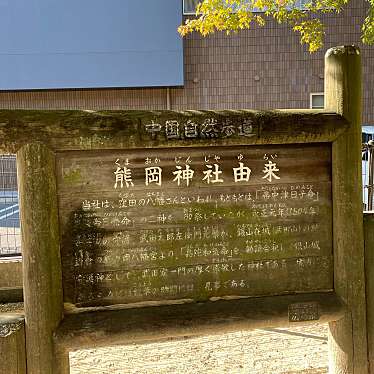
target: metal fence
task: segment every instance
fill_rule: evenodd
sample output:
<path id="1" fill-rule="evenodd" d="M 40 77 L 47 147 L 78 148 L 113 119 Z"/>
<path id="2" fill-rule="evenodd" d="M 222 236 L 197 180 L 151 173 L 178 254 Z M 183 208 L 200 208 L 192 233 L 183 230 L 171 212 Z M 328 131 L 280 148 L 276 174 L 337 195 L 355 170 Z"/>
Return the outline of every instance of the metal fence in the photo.
<path id="1" fill-rule="evenodd" d="M 367 126 L 363 128 L 362 141 L 362 171 L 363 193 L 363 207 L 364 211 L 369 211 L 373 210 L 374 206 L 374 126 Z"/>
<path id="2" fill-rule="evenodd" d="M 15 155 L 0 155 L 0 257 L 21 256 L 19 209 L 17 187 L 17 180 L 16 159 Z"/>

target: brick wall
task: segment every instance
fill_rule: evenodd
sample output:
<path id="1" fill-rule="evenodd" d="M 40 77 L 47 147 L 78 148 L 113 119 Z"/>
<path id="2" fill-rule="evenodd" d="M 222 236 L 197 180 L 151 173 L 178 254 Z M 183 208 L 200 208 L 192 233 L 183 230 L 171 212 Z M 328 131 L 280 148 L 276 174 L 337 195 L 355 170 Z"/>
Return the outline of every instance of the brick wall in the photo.
<path id="1" fill-rule="evenodd" d="M 360 42 L 360 28 L 366 12 L 367 0 L 352 0 L 349 9 L 337 16 L 323 16 L 328 25 L 325 47 L 323 51 L 310 55 L 305 46 L 301 46 L 297 35 L 284 26 L 271 22 L 264 28 L 257 27 L 230 36 L 220 33 L 204 38 L 197 34 L 187 37 L 184 42 L 185 60 L 185 88 L 170 88 L 172 109 L 201 109 L 246 108 L 257 109 L 280 108 L 309 108 L 310 93 L 323 91 L 324 84 L 323 75 L 323 64 L 324 52 L 331 46 L 350 44 L 356 44 L 362 48 L 364 72 L 364 124 L 374 124 L 374 47 L 363 46 Z M 57 109 L 166 109 L 167 101 L 166 88 L 152 89 L 65 90 L 9 92 L 0 92 L 0 108 Z"/>

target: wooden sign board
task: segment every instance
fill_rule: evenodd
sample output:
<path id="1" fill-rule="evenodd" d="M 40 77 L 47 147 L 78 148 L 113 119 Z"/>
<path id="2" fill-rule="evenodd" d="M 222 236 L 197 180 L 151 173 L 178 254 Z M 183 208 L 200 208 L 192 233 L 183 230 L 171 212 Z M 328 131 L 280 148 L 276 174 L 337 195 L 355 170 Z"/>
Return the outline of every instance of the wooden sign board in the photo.
<path id="1" fill-rule="evenodd" d="M 292 145 L 199 147 L 58 152 L 56 156 L 64 297 L 64 301 L 80 307 L 182 299 L 205 300 L 216 297 L 261 296 L 328 291 L 333 289 L 331 168 L 331 145 L 327 143 Z"/>
<path id="2" fill-rule="evenodd" d="M 322 111 L 170 111 L 122 112 L 58 111 L 54 112 L 0 111 L 0 147 L 7 152 L 17 152 L 23 258 L 27 368 L 32 373 L 69 373 L 68 352 L 76 349 L 190 336 L 311 321 L 330 322 L 330 372 L 356 373 L 368 371 L 365 284 L 361 193 L 359 189 L 361 154 L 360 91 L 361 74 L 359 49 L 350 46 L 331 49 L 326 55 L 325 92 L 326 110 Z"/>

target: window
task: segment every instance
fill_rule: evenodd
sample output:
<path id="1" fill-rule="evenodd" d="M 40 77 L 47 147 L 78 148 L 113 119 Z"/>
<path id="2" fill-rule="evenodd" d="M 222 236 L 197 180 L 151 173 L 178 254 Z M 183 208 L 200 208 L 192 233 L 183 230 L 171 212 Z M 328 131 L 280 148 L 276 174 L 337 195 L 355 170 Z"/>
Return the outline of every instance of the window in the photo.
<path id="1" fill-rule="evenodd" d="M 324 109 L 324 93 L 311 93 L 310 96 L 310 108 L 313 109 Z"/>
<path id="2" fill-rule="evenodd" d="M 183 0 L 183 14 L 186 15 L 194 15 L 197 4 L 204 0 Z M 301 9 L 305 9 L 305 4 L 309 3 L 311 1 L 309 0 L 296 0 L 296 6 Z M 256 12 L 257 10 L 255 9 L 254 11 Z"/>
<path id="3" fill-rule="evenodd" d="M 188 15 L 190 15 L 195 14 L 195 10 L 197 5 L 200 1 L 201 0 L 184 0 L 183 3 L 183 14 Z"/>

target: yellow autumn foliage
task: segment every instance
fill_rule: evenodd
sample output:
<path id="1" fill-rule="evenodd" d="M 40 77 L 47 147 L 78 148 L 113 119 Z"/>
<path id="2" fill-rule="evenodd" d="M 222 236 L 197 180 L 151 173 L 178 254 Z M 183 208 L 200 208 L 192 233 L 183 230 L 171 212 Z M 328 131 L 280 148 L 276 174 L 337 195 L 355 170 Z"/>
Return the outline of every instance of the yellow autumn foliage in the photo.
<path id="1" fill-rule="evenodd" d="M 179 33 L 183 36 L 195 31 L 201 33 L 204 37 L 216 31 L 236 32 L 242 29 L 249 29 L 255 24 L 262 26 L 266 24 L 267 20 L 272 18 L 279 23 L 286 24 L 292 28 L 292 30 L 300 34 L 300 42 L 307 45 L 310 52 L 314 52 L 322 48 L 324 42 L 325 26 L 318 15 L 329 13 L 338 13 L 344 9 L 350 2 L 356 0 L 202 0 L 198 5 L 196 9 L 196 16 L 187 20 L 178 29 Z M 362 41 L 367 44 L 374 44 L 374 0 L 367 0 L 368 4 L 368 14 L 362 26 Z"/>

